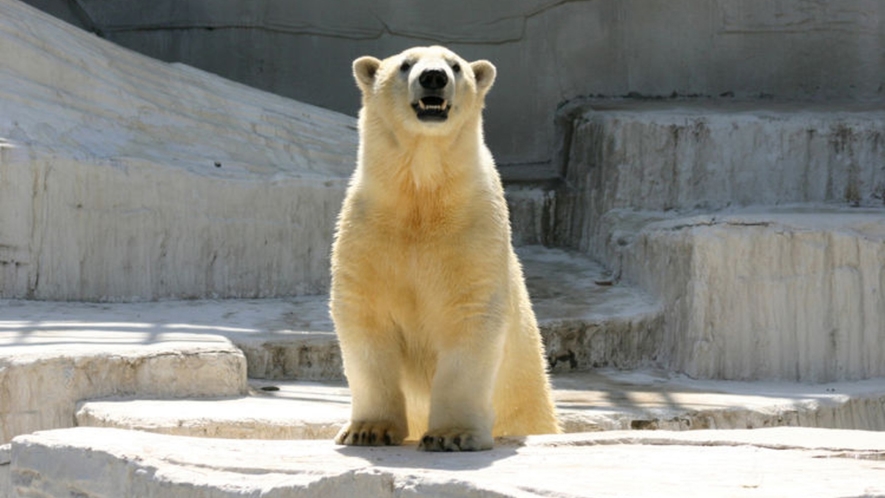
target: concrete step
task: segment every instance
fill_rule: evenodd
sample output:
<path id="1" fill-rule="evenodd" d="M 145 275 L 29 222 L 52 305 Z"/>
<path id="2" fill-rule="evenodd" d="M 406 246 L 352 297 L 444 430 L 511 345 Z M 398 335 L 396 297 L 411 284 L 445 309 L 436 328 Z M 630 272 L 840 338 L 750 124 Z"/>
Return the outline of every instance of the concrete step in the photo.
<path id="1" fill-rule="evenodd" d="M 527 285 L 545 344 L 549 362 L 553 372 L 578 371 L 602 367 L 629 369 L 656 364 L 657 344 L 660 339 L 662 308 L 649 294 L 630 286 L 615 283 L 610 273 L 592 259 L 578 253 L 535 246 L 524 246 L 516 249 L 522 263 Z"/>
<path id="2" fill-rule="evenodd" d="M 14 436 L 40 430 L 72 426 L 77 402 L 116 394 L 167 398 L 232 396 L 246 393 L 249 362 L 264 362 L 267 358 L 259 354 L 244 355 L 243 351 L 267 352 L 261 345 L 269 336 L 277 349 L 292 348 L 292 356 L 298 361 L 300 349 L 316 335 L 297 327 L 311 320 L 315 310 L 325 316 L 325 298 L 287 300 L 169 301 L 165 302 L 102 304 L 32 301 L 0 301 L 0 444 L 10 441 Z M 331 377 L 340 376 L 340 362 L 324 360 L 315 369 L 310 362 L 328 348 L 337 351 L 331 327 L 323 327 L 322 348 L 310 348 L 299 371 L 316 375 L 329 371 Z M 292 323 L 296 330 L 280 332 L 269 324 Z"/>
<path id="3" fill-rule="evenodd" d="M 70 427 L 77 401 L 113 395 L 131 395 L 165 397 L 229 396 L 246 393 L 246 358 L 226 337 L 185 323 L 162 325 L 144 315 L 130 314 L 130 309 L 83 304 L 0 301 L 0 445 L 17 435 L 45 429 Z"/>
<path id="4" fill-rule="evenodd" d="M 350 396 L 346 383 L 338 381 L 313 382 L 309 381 L 269 381 L 250 379 L 250 393 L 246 396 L 219 398 L 196 398 L 183 400 L 115 398 L 80 402 L 76 412 L 76 425 L 86 427 L 112 427 L 184 436 L 241 439 L 331 439 L 350 417 Z"/>
<path id="5" fill-rule="evenodd" d="M 217 498 L 249 496 L 352 496 L 375 497 L 414 496 L 485 496 L 508 497 L 547 496 L 655 496 L 662 497 L 713 496 L 755 497 L 762 496 L 877 496 L 885 494 L 881 471 L 885 432 L 790 428 L 731 431 L 653 432 L 611 432 L 501 440 L 493 450 L 465 454 L 423 453 L 413 447 L 359 448 L 336 446 L 329 441 L 281 441 L 192 438 L 114 429 L 81 427 L 20 436 L 12 443 L 10 470 L 15 496 L 127 496 L 177 498 L 199 495 Z"/>
<path id="6" fill-rule="evenodd" d="M 885 343 L 885 205 L 885 150 L 881 145 L 885 109 L 878 105 L 725 102 L 697 99 L 688 101 L 590 100 L 563 107 L 558 124 L 564 142 L 558 161 L 566 180 L 550 203 L 554 218 L 544 239 L 594 255 L 624 281 L 653 294 L 664 310 L 655 356 L 661 366 L 696 377 L 741 380 L 766 379 L 825 382 L 885 376 L 885 349 L 874 345 Z"/>
<path id="7" fill-rule="evenodd" d="M 709 429 L 741 429 L 792 426 L 864 430 L 885 430 L 885 379 L 816 385 L 764 382 L 699 381 L 655 371 L 602 371 L 557 375 L 553 377 L 554 395 L 563 429 L 568 433 L 639 429 L 686 430 Z M 220 399 L 163 400 L 151 399 L 115 399 L 86 401 L 79 405 L 76 415 L 77 425 L 141 430 L 175 435 L 243 439 L 331 439 L 350 416 L 350 397 L 346 385 L 339 382 L 262 381 L 252 379 L 249 396 Z"/>
<path id="8" fill-rule="evenodd" d="M 0 444 L 15 436 L 35 430 L 68 427 L 72 422 L 75 402 L 116 394 L 169 397 L 224 396 L 245 392 L 247 378 L 319 380 L 343 379 L 340 354 L 327 309 L 325 295 L 288 299 L 160 302 L 100 304 L 32 301 L 0 301 L 0 401 L 3 407 Z M 625 286 L 610 285 L 601 267 L 581 255 L 529 246 L 520 250 L 554 371 L 563 372 L 602 366 L 629 368 L 652 364 L 660 310 L 647 295 Z"/>
<path id="9" fill-rule="evenodd" d="M 575 102 L 560 109 L 559 130 L 564 142 L 558 159 L 567 181 L 581 199 L 576 205 L 575 222 L 592 221 L 611 209 L 654 211 L 716 210 L 737 206 L 807 203 L 832 203 L 856 206 L 882 206 L 885 199 L 885 148 L 881 147 L 885 118 L 885 105 L 862 103 L 823 103 L 760 101 L 720 101 L 708 99 L 638 100 L 591 100 Z"/>
<path id="10" fill-rule="evenodd" d="M 549 185 L 524 184 L 506 185 L 505 192 L 505 198 L 507 202 L 511 223 L 512 241 L 516 246 L 535 245 L 553 245 L 550 234 L 553 229 L 552 225 L 555 222 L 557 191 Z"/>
<path id="11" fill-rule="evenodd" d="M 608 252 L 618 275 L 659 297 L 665 311 L 657 356 L 662 366 L 694 377 L 740 380 L 769 379 L 810 382 L 828 382 L 885 376 L 885 334 L 885 208 L 844 208 L 813 205 L 745 208 L 692 216 L 617 210 L 608 213 L 600 222 L 606 227 Z"/>

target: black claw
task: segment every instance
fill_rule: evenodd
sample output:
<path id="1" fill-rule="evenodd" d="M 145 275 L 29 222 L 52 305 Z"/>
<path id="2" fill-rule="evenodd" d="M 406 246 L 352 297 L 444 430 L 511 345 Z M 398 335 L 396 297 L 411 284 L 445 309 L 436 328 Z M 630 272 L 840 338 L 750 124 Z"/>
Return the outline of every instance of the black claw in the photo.
<path id="1" fill-rule="evenodd" d="M 374 433 L 370 433 L 368 437 L 368 443 L 373 445 L 376 441 L 377 439 L 377 435 L 373 432 Z"/>
<path id="2" fill-rule="evenodd" d="M 385 433 L 383 437 L 383 443 L 386 445 L 392 445 L 392 440 L 390 435 L 386 433 Z"/>
<path id="3" fill-rule="evenodd" d="M 444 437 L 440 436 L 437 441 L 438 445 L 438 447 L 443 448 L 445 447 L 445 441 Z"/>
<path id="4" fill-rule="evenodd" d="M 434 438 L 431 436 L 425 436 L 422 441 L 423 445 L 427 448 L 430 448 L 434 441 Z"/>
<path id="5" fill-rule="evenodd" d="M 453 444 L 458 447 L 460 448 L 461 446 L 461 438 L 460 436 L 456 436 L 453 440 Z"/>

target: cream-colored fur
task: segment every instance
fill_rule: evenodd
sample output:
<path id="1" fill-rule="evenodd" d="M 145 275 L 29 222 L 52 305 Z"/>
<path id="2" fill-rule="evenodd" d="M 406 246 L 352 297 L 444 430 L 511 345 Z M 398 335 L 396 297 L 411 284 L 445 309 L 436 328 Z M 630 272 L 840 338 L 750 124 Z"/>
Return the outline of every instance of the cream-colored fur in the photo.
<path id="1" fill-rule="evenodd" d="M 364 98 L 359 118 L 360 142 L 358 162 L 341 211 L 332 256 L 331 311 L 343 354 L 345 370 L 353 398 L 351 422 L 336 436 L 337 443 L 357 445 L 399 444 L 405 439 L 418 439 L 421 450 L 478 450 L 491 448 L 494 436 L 558 432 L 540 337 L 519 263 L 511 245 L 509 220 L 500 179 L 483 138 L 481 113 L 485 95 L 495 79 L 495 67 L 487 61 L 467 62 L 443 47 L 418 47 L 381 61 L 367 56 L 354 61 L 354 74 Z M 438 94 L 450 108 L 446 119 L 419 120 L 417 102 L 426 93 Z M 433 71 L 447 75 L 445 88 L 425 89 L 420 79 Z"/>

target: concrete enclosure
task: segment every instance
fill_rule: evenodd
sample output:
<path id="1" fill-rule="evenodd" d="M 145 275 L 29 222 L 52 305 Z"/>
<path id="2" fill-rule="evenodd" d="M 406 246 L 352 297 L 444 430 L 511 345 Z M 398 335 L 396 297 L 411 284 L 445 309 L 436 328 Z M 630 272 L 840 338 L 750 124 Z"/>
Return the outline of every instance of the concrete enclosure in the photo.
<path id="1" fill-rule="evenodd" d="M 500 165 L 547 163 L 555 146 L 553 114 L 560 103 L 582 96 L 712 96 L 789 99 L 868 100 L 882 97 L 885 53 L 882 48 L 884 2 L 873 0 L 818 1 L 806 0 L 652 0 L 600 0 L 596 1 L 520 0 L 505 2 L 432 2 L 336 0 L 288 2 L 277 0 L 164 0 L 120 3 L 95 0 L 27 0 L 31 4 L 116 43 L 165 61 L 179 61 L 271 92 L 352 115 L 358 107 L 358 95 L 350 75 L 350 61 L 361 55 L 387 56 L 413 45 L 444 43 L 468 59 L 487 58 L 497 65 L 500 77 L 488 100 L 487 136 Z"/>
<path id="2" fill-rule="evenodd" d="M 580 1 L 443 4 L 240 1 L 119 2 L 34 0 L 69 23 L 14 0 L 0 2 L 0 497 L 359 496 L 885 496 L 882 472 L 885 420 L 885 113 L 880 96 L 883 45 L 878 16 L 885 2 Z M 494 450 L 455 457 L 417 453 L 411 448 L 339 448 L 330 440 L 350 414 L 340 350 L 328 315 L 329 245 L 357 148 L 357 129 L 351 116 L 262 91 L 184 64 L 161 62 L 74 27 L 71 23 L 154 56 L 184 62 L 307 101 L 352 113 L 357 96 L 348 71 L 351 58 L 364 53 L 387 54 L 417 43 L 445 42 L 469 58 L 492 58 L 502 72 L 487 115 L 490 141 L 504 173 L 514 239 L 543 337 L 563 434 L 499 440 Z M 615 98 L 632 93 L 665 98 Z"/>

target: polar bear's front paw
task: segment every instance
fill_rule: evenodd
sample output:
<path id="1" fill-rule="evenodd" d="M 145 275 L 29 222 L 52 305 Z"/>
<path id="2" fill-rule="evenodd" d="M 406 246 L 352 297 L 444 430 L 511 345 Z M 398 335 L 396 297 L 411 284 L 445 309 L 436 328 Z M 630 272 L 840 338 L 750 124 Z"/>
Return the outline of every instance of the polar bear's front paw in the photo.
<path id="1" fill-rule="evenodd" d="M 491 434 L 473 430 L 453 429 L 448 430 L 438 430 L 430 431 L 423 436 L 417 449 L 425 451 L 473 451 L 488 450 L 492 448 L 493 444 L 493 439 Z"/>
<path id="2" fill-rule="evenodd" d="M 405 437 L 404 431 L 398 428 L 395 424 L 387 422 L 351 422 L 341 429 L 335 439 L 336 444 L 363 446 L 371 446 L 400 445 Z"/>

